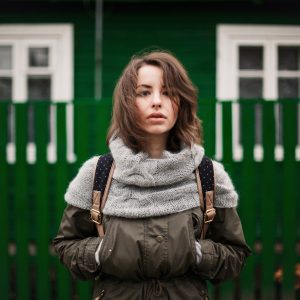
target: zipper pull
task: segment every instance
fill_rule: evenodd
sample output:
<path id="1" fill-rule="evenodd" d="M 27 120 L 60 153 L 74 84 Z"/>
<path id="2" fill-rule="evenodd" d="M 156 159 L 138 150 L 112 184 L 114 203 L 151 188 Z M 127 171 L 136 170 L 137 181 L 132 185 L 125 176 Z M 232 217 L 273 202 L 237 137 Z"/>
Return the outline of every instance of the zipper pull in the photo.
<path id="1" fill-rule="evenodd" d="M 99 296 L 96 297 L 95 300 L 100 300 L 104 295 L 104 290 L 102 290 Z"/>

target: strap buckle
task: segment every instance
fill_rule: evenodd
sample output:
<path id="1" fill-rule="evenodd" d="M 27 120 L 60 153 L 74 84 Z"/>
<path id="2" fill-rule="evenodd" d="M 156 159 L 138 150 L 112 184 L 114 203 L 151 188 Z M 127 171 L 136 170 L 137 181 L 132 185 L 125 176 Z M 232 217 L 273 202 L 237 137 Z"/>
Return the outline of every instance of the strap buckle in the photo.
<path id="1" fill-rule="evenodd" d="M 99 211 L 95 209 L 91 209 L 90 212 L 90 220 L 95 223 L 100 225 L 101 223 L 102 225 L 102 212 Z"/>
<path id="2" fill-rule="evenodd" d="M 216 214 L 216 212 L 215 208 L 210 208 L 212 209 L 207 209 L 205 213 L 204 214 L 204 223 L 211 223 L 213 220 Z"/>

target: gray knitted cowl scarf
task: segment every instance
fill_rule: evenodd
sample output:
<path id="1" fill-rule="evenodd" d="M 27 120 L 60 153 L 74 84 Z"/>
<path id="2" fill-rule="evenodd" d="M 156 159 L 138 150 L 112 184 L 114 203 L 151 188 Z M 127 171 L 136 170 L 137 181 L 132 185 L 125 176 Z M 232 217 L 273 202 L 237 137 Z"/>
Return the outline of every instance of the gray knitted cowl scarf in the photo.
<path id="1" fill-rule="evenodd" d="M 135 152 L 126 146 L 120 138 L 115 137 L 110 142 L 109 146 L 116 165 L 111 186 L 106 205 L 104 209 L 104 214 L 119 216 L 130 218 L 138 218 L 163 215 L 174 213 L 199 206 L 199 198 L 194 171 L 199 165 L 204 154 L 204 149 L 199 145 L 194 145 L 191 147 L 183 146 L 179 152 L 175 153 L 165 150 L 160 159 L 156 159 L 150 158 L 148 154 L 144 152 L 133 153 Z"/>

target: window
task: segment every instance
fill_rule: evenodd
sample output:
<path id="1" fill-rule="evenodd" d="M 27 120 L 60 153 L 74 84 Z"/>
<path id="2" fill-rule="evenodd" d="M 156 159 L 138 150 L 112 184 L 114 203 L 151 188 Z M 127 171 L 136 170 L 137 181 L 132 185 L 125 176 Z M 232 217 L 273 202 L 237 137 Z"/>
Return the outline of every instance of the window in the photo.
<path id="1" fill-rule="evenodd" d="M 55 25 L 46 24 L 41 25 L 0 25 L 0 100 L 10 100 L 15 103 L 21 102 L 48 101 L 52 102 L 63 101 L 71 101 L 73 98 L 73 30 L 72 25 L 67 24 Z M 55 121 L 56 117 L 55 107 L 49 107 L 48 158 L 49 161 L 55 161 L 56 133 Z M 27 157 L 29 162 L 35 162 L 34 111 L 33 104 L 28 111 L 28 134 Z M 15 144 L 14 111 L 12 106 L 9 110 L 8 114 L 9 140 L 7 153 L 9 162 L 15 162 Z M 68 110 L 68 121 L 72 120 L 72 110 Z M 72 152 L 72 140 L 68 151 Z"/>
<path id="2" fill-rule="evenodd" d="M 218 56 L 217 63 L 217 98 L 221 101 L 243 99 L 263 99 L 267 101 L 276 101 L 277 99 L 300 98 L 299 81 L 300 83 L 300 26 L 271 26 L 249 25 L 219 25 L 217 29 Z M 243 138 L 241 133 L 239 124 L 242 117 L 242 112 L 238 104 L 234 104 L 233 109 L 233 154 L 235 160 L 241 160 L 243 155 Z M 259 161 L 263 159 L 263 154 L 262 143 L 263 139 L 262 132 L 262 112 L 261 105 L 257 104 L 255 108 L 255 139 L 254 156 L 255 160 Z M 282 160 L 284 156 L 282 129 L 282 111 L 279 103 L 275 105 L 276 135 L 275 160 Z M 299 151 L 296 151 L 296 157 L 300 161 L 300 130 L 298 127 L 298 139 Z M 220 128 L 217 129 L 217 142 L 220 147 L 221 132 Z M 217 157 L 223 157 L 219 147 L 217 147 Z M 216 113 L 220 116 L 221 112 L 219 108 Z M 298 117 L 300 114 L 300 110 L 298 106 Z"/>

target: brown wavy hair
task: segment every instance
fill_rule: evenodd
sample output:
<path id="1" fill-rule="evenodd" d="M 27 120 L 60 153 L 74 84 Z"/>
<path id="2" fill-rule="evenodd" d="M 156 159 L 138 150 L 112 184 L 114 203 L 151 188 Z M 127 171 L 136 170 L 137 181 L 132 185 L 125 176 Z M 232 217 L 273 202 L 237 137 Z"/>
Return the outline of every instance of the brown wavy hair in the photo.
<path id="1" fill-rule="evenodd" d="M 113 111 L 111 123 L 107 136 L 106 144 L 109 144 L 110 139 L 115 135 L 121 138 L 126 145 L 135 151 L 145 150 L 147 142 L 145 135 L 138 123 L 137 111 L 135 105 L 137 84 L 138 80 L 138 72 L 141 67 L 145 65 L 151 65 L 159 67 L 163 72 L 163 81 L 167 92 L 178 107 L 178 115 L 176 123 L 169 133 L 167 145 L 167 149 L 171 151 L 179 151 L 182 142 L 189 146 L 194 143 L 202 144 L 202 127 L 200 119 L 197 116 L 197 103 L 198 93 L 196 88 L 188 76 L 187 72 L 183 66 L 174 55 L 169 52 L 158 50 L 133 56 L 121 75 L 114 90 L 113 99 Z"/>

